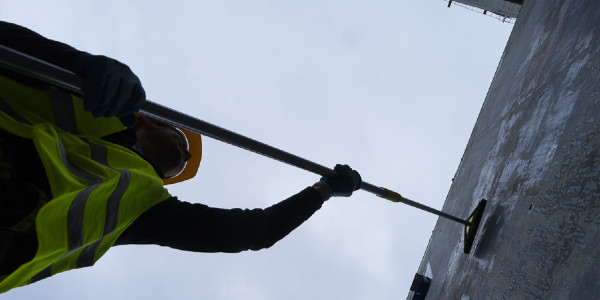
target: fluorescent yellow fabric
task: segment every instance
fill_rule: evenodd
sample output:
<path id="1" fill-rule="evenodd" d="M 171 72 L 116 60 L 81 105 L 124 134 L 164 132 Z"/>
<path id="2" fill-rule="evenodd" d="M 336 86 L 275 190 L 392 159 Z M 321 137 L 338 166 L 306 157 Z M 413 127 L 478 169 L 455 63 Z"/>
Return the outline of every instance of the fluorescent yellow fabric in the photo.
<path id="1" fill-rule="evenodd" d="M 51 200 L 41 208 L 36 217 L 36 229 L 39 245 L 35 257 L 0 282 L 0 293 L 47 277 L 66 270 L 93 265 L 114 243 L 120 234 L 147 209 L 170 197 L 152 166 L 129 149 L 101 140 L 100 136 L 116 132 L 125 128 L 117 118 L 95 118 L 82 109 L 82 100 L 54 88 L 31 88 L 0 75 L 0 128 L 12 133 L 32 140 L 41 159 L 51 187 Z"/>

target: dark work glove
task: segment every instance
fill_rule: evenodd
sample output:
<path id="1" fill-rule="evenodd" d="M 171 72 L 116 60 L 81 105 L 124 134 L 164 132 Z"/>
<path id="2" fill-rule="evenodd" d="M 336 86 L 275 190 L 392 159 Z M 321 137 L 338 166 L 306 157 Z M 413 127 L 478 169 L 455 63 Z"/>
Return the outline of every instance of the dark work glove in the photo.
<path id="1" fill-rule="evenodd" d="M 110 117 L 115 116 L 120 117 L 124 124 L 129 127 L 133 127 L 135 123 L 134 113 L 138 111 L 146 100 L 145 96 L 145 92 L 138 77 L 133 73 L 129 67 L 114 59 L 103 56 L 86 54 L 82 54 L 75 57 L 71 63 L 72 69 L 78 74 L 84 76 L 85 81 L 83 89 L 84 95 L 84 109 L 90 112 L 96 117 Z"/>
<path id="2" fill-rule="evenodd" d="M 334 196 L 339 196 L 348 197 L 352 195 L 352 193 L 360 188 L 362 182 L 361 177 L 358 172 L 353 170 L 347 165 L 343 165 L 337 164 L 334 169 L 337 175 L 335 176 L 325 176 L 321 178 L 319 182 L 315 183 L 315 186 L 318 186 L 324 189 L 327 193 L 328 198 Z"/>

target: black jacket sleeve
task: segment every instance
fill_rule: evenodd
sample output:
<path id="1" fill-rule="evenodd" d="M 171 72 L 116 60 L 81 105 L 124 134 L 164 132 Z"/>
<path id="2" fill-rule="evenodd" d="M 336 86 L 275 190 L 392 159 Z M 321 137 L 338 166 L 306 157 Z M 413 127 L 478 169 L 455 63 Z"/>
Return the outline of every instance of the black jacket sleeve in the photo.
<path id="1" fill-rule="evenodd" d="M 238 252 L 248 250 L 257 250 L 268 248 L 287 235 L 306 220 L 323 205 L 323 200 L 320 194 L 312 187 L 308 187 L 299 193 L 277 204 L 265 209 L 226 209 L 214 208 L 201 204 L 193 204 L 180 201 L 175 198 L 171 198 L 153 207 L 147 211 L 130 226 L 117 240 L 116 245 L 131 244 L 154 244 L 171 247 L 176 249 L 199 252 Z"/>
<path id="2" fill-rule="evenodd" d="M 61 67 L 66 69 L 70 69 L 70 61 L 76 56 L 85 52 L 80 51 L 66 44 L 46 38 L 33 31 L 21 26 L 11 23 L 0 21 L 0 44 Z"/>

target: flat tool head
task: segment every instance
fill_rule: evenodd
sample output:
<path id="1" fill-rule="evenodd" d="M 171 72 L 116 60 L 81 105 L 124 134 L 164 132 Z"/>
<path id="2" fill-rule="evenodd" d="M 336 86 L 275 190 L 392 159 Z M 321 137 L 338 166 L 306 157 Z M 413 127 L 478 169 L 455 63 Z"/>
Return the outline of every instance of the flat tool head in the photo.
<path id="1" fill-rule="evenodd" d="M 464 253 L 469 254 L 473 245 L 474 240 L 484 212 L 487 202 L 485 199 L 482 199 L 467 220 L 470 224 L 465 225 L 464 232 Z"/>

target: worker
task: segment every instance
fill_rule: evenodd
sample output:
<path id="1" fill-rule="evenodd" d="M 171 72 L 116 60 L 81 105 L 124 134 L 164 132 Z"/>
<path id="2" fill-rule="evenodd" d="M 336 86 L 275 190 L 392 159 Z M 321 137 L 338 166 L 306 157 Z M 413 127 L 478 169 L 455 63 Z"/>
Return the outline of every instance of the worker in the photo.
<path id="1" fill-rule="evenodd" d="M 92 266 L 111 246 L 131 244 L 154 244 L 187 251 L 231 253 L 268 248 L 302 224 L 332 196 L 348 197 L 361 186 L 361 176 L 347 165 L 335 165 L 335 175 L 323 177 L 315 184 L 266 209 L 225 209 L 209 207 L 203 204 L 185 202 L 169 194 L 164 185 L 193 177 L 201 159 L 201 141 L 199 135 L 141 115 L 135 115 L 145 101 L 145 93 L 139 79 L 126 65 L 108 57 L 89 54 L 62 43 L 48 39 L 28 29 L 15 24 L 0 21 L 0 44 L 74 72 L 85 79 L 83 100 L 60 89 L 5 70 L 0 72 L 0 293 L 71 269 Z"/>

